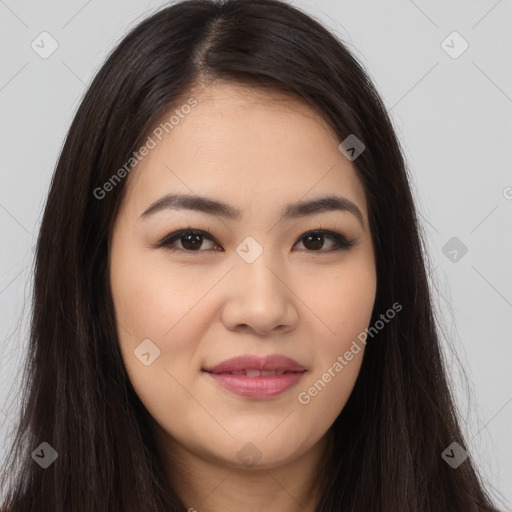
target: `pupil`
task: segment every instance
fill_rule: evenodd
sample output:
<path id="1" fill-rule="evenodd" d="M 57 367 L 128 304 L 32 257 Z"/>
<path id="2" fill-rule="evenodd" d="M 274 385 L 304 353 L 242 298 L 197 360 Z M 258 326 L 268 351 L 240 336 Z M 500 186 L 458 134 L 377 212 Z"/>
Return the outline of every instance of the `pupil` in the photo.
<path id="1" fill-rule="evenodd" d="M 182 240 L 182 244 L 185 249 L 189 250 L 193 250 L 201 245 L 202 237 L 201 235 L 197 234 L 191 234 L 189 235 L 185 235 L 182 239 L 186 241 L 184 243 Z M 191 247 L 187 247 L 187 243 L 191 243 Z"/>
<path id="2" fill-rule="evenodd" d="M 323 243 L 323 235 L 321 234 L 311 234 L 306 237 L 306 241 L 309 240 L 317 238 L 316 244 L 314 241 L 313 245 L 313 249 L 319 249 L 322 247 Z"/>
<path id="3" fill-rule="evenodd" d="M 182 237 L 182 243 L 183 247 L 187 250 L 193 250 L 201 246 L 202 239 L 202 235 L 198 234 L 190 234 Z M 310 249 L 317 250 L 322 248 L 323 242 L 323 234 L 311 234 L 306 237 L 304 245 L 310 244 Z"/>

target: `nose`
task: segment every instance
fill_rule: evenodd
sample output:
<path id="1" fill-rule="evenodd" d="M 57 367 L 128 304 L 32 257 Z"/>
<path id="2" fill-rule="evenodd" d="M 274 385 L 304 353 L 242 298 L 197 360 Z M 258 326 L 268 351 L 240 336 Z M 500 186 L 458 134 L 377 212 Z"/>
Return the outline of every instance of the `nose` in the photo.
<path id="1" fill-rule="evenodd" d="M 249 331 L 261 336 L 267 335 L 273 331 L 287 332 L 296 328 L 299 318 L 297 308 L 298 299 L 293 290 L 293 284 L 280 266 L 270 260 L 264 252 L 254 262 L 248 263 L 242 259 L 238 260 L 229 275 L 226 293 L 228 297 L 222 311 L 221 319 L 227 329 L 232 331 L 241 330 Z"/>

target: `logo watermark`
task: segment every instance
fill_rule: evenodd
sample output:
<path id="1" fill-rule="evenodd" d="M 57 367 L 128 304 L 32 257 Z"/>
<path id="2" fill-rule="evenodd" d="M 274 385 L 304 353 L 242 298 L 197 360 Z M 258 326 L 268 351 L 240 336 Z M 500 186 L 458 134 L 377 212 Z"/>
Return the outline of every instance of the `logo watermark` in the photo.
<path id="1" fill-rule="evenodd" d="M 354 339 L 349 349 L 344 354 L 337 357 L 337 359 L 315 383 L 305 391 L 300 392 L 297 396 L 298 401 L 303 405 L 309 404 L 312 398 L 318 395 L 334 377 L 336 377 L 353 358 L 357 354 L 363 349 L 358 343 L 357 340 L 365 346 L 368 335 L 373 338 L 389 321 L 395 317 L 396 313 L 402 311 L 402 305 L 396 302 L 385 313 L 380 315 L 380 319 L 375 322 L 374 326 L 367 328 L 358 335 L 356 340 Z"/>
<path id="2" fill-rule="evenodd" d="M 198 103 L 196 99 L 192 97 L 187 102 L 174 112 L 167 121 L 160 123 L 147 138 L 146 142 L 136 151 L 132 155 L 125 164 L 121 167 L 100 187 L 94 189 L 93 194 L 96 199 L 101 200 L 106 197 L 106 194 L 111 191 L 130 173 L 132 169 L 148 155 L 157 145 L 163 139 L 164 135 L 170 133 L 180 122 L 185 116 L 191 112 L 191 107 L 195 107 Z"/>

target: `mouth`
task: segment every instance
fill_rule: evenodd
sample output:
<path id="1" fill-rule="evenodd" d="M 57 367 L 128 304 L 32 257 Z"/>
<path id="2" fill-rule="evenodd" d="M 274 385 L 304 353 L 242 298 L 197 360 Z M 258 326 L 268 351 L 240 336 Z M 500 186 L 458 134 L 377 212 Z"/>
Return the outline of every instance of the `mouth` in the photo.
<path id="1" fill-rule="evenodd" d="M 286 373 L 300 373 L 298 372 L 293 372 L 285 370 L 270 370 L 248 369 L 238 371 L 222 372 L 207 372 L 209 373 L 213 373 L 217 375 L 223 374 L 243 376 L 250 377 L 269 377 L 278 376 L 282 375 Z"/>
<path id="2" fill-rule="evenodd" d="M 272 375 L 264 375 L 258 370 L 252 371 L 248 369 L 247 373 L 242 372 L 230 373 L 232 372 L 218 373 L 205 372 L 207 376 L 211 377 L 214 381 L 224 389 L 241 397 L 261 400 L 276 397 L 296 385 L 306 372 L 282 372 L 284 373 L 270 372 Z"/>
<path id="3" fill-rule="evenodd" d="M 270 355 L 265 357 L 251 356 L 239 356 L 225 361 L 215 366 L 201 369 L 210 376 L 221 387 L 239 396 L 256 399 L 266 399 L 278 396 L 295 385 L 308 370 L 292 359 L 282 355 Z"/>
<path id="4" fill-rule="evenodd" d="M 261 375 L 268 376 L 264 373 L 256 374 L 255 371 L 264 372 L 302 372 L 307 369 L 294 360 L 286 356 L 279 354 L 272 354 L 265 356 L 245 355 L 233 357 L 214 366 L 203 368 L 203 371 L 216 374 L 223 373 L 231 373 L 246 372 L 241 374 L 256 377 Z M 267 375 L 272 377 L 272 374 Z"/>

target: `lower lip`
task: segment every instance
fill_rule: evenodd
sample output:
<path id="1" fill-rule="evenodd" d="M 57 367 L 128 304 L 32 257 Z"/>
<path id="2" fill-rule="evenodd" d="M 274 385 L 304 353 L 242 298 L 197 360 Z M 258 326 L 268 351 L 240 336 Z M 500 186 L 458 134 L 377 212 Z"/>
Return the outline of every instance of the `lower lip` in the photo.
<path id="1" fill-rule="evenodd" d="M 302 378 L 305 372 L 298 373 L 292 372 L 274 376 L 267 377 L 263 376 L 257 377 L 251 377 L 222 373 L 218 374 L 206 372 L 209 375 L 222 387 L 240 396 L 258 399 L 265 399 L 274 397 L 279 395 L 293 386 Z"/>

